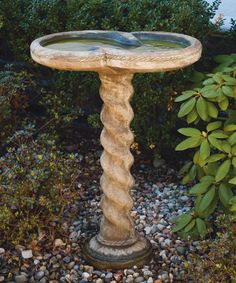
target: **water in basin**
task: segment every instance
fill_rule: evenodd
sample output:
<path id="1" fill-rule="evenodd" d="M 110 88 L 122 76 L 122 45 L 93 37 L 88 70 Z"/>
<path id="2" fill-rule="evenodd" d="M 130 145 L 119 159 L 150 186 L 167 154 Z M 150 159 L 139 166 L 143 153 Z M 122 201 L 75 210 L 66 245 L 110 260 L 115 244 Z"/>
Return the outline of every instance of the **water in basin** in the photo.
<path id="1" fill-rule="evenodd" d="M 92 51 L 104 47 L 110 47 L 118 49 L 132 49 L 132 51 L 154 51 L 166 49 L 181 49 L 187 46 L 183 44 L 175 41 L 159 40 L 150 40 L 145 39 L 140 41 L 141 45 L 139 46 L 133 45 L 123 44 L 117 41 L 110 39 L 104 39 L 82 38 L 70 38 L 68 39 L 60 39 L 60 40 L 47 43 L 44 46 L 51 49 L 63 51 Z"/>

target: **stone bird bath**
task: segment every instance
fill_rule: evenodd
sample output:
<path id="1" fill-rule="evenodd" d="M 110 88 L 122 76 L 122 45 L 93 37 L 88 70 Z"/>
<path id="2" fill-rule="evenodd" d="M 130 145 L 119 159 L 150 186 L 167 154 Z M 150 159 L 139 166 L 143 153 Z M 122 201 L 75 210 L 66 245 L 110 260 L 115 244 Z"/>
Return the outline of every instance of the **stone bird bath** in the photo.
<path id="1" fill-rule="evenodd" d="M 179 69 L 196 62 L 200 58 L 202 46 L 200 42 L 196 39 L 187 35 L 161 32 L 136 32 L 130 33 L 111 31 L 98 31 L 88 30 L 57 33 L 41 37 L 31 43 L 31 57 L 37 62 L 52 68 L 63 70 L 86 71 L 98 71 L 101 82 L 100 95 L 104 103 L 101 115 L 101 120 L 104 126 L 101 136 L 101 143 L 104 149 L 100 161 L 104 172 L 101 178 L 101 188 L 104 194 L 101 201 L 101 206 L 103 214 L 98 235 L 86 242 L 83 248 L 83 255 L 90 263 L 99 268 L 112 268 L 116 269 L 130 267 L 136 265 L 141 265 L 151 258 L 152 250 L 150 242 L 136 233 L 130 213 L 133 203 L 130 194 L 130 190 L 135 183 L 130 171 L 133 161 L 133 157 L 129 150 L 133 140 L 133 134 L 129 127 L 134 115 L 130 104 L 130 100 L 133 94 L 132 79 L 135 72 L 160 72 Z"/>

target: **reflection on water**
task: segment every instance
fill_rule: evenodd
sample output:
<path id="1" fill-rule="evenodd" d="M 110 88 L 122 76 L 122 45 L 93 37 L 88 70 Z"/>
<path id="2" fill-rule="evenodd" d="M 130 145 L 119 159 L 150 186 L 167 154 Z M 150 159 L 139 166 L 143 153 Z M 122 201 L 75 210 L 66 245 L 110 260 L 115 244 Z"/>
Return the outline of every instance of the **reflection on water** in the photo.
<path id="1" fill-rule="evenodd" d="M 154 51 L 166 49 L 180 49 L 186 47 L 184 44 L 177 42 L 172 41 L 156 40 L 141 40 L 142 45 L 140 46 L 123 44 L 119 42 L 109 39 L 77 38 L 72 38 L 68 39 L 65 39 L 52 42 L 45 45 L 45 47 L 56 50 L 65 51 L 93 51 L 103 47 L 109 47 L 117 49 L 132 49 L 132 51 Z"/>

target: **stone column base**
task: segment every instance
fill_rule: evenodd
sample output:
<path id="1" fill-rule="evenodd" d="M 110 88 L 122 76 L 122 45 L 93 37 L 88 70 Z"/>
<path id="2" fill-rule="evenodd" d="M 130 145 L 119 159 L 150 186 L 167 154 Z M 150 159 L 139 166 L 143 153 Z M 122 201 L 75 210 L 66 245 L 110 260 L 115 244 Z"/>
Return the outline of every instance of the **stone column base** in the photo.
<path id="1" fill-rule="evenodd" d="M 112 246 L 101 244 L 97 239 L 97 235 L 90 240 L 86 242 L 82 250 L 83 256 L 88 262 L 97 268 L 102 269 L 120 269 L 129 268 L 135 266 L 141 266 L 151 260 L 152 254 L 152 247 L 149 241 L 140 236 L 137 241 L 133 244 L 129 246 Z"/>

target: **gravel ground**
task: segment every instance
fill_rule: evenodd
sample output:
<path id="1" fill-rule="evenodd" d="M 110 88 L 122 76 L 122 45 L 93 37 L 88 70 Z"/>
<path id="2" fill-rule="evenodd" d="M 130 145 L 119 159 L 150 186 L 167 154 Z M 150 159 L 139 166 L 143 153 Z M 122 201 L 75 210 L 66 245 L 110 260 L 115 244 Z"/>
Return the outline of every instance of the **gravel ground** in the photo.
<path id="1" fill-rule="evenodd" d="M 55 240 L 52 248 L 46 247 L 37 251 L 31 247 L 17 246 L 15 250 L 8 250 L 0 246 L 0 282 L 15 282 L 20 283 L 27 282 L 54 283 L 61 282 L 76 283 L 91 282 L 102 283 L 117 282 L 138 283 L 145 282 L 149 283 L 178 282 L 185 282 L 181 279 L 184 273 L 183 263 L 197 244 L 197 242 L 188 243 L 180 240 L 176 234 L 172 234 L 170 221 L 172 217 L 186 211 L 191 207 L 192 201 L 186 194 L 187 188 L 173 181 L 176 180 L 176 171 L 164 165 L 160 168 L 156 168 L 141 160 L 137 161 L 132 171 L 137 183 L 131 192 L 134 200 L 134 207 L 131 213 L 137 230 L 151 241 L 154 251 L 153 260 L 147 265 L 140 268 L 135 267 L 119 271 L 105 270 L 98 270 L 84 262 L 80 255 L 80 248 L 83 244 L 84 240 L 91 237 L 98 231 L 101 212 L 99 205 L 100 198 L 99 181 L 101 170 L 99 163 L 101 151 L 97 149 L 92 150 L 82 157 L 82 170 L 78 185 L 80 200 L 73 204 L 65 213 L 65 220 L 60 227 L 66 236 Z M 76 216 L 71 220 L 70 210 L 78 211 Z"/>

